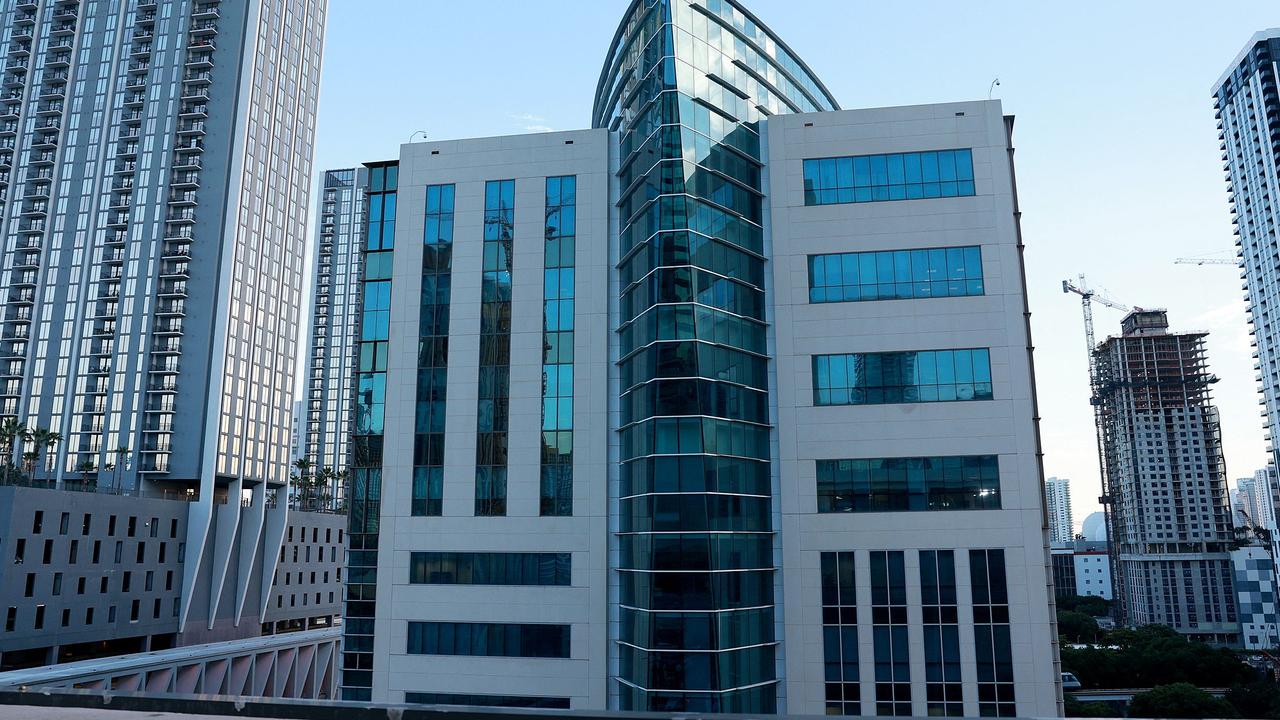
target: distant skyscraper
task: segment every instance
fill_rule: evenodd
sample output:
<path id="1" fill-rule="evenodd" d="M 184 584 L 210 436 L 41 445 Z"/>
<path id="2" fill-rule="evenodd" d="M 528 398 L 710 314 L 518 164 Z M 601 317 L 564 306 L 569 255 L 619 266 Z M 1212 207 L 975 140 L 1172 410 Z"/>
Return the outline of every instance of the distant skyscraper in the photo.
<path id="1" fill-rule="evenodd" d="M 1218 413 L 1208 390 L 1216 379 L 1210 374 L 1203 333 L 1170 333 L 1165 311 L 1133 311 L 1122 321 L 1123 335 L 1109 338 L 1096 349 L 1101 381 L 1100 399 L 1103 422 L 1105 463 L 1112 494 L 1113 551 L 1116 555 L 1117 593 L 1124 619 L 1132 625 L 1164 624 L 1190 636 L 1225 643 L 1238 643 L 1240 632 L 1233 591 L 1230 555 L 1234 537 L 1227 487 Z"/>
<path id="2" fill-rule="evenodd" d="M 1045 488 L 1046 506 L 1050 527 L 1050 538 L 1052 543 L 1060 545 L 1068 544 L 1074 542 L 1075 534 L 1071 503 L 1070 480 L 1052 477 L 1045 481 Z"/>
<path id="3" fill-rule="evenodd" d="M 347 469 L 352 405 L 355 394 L 357 328 L 360 317 L 361 248 L 364 194 L 359 180 L 367 171 L 363 169 L 327 170 L 321 191 L 318 235 L 313 262 L 313 292 L 302 455 L 311 463 L 313 472 L 336 471 L 328 480 L 330 496 L 340 503 L 344 497 L 340 473 Z"/>
<path id="4" fill-rule="evenodd" d="M 996 716 L 1061 714 L 1034 385 L 1012 156 L 1012 121 L 995 101 L 841 111 L 812 70 L 736 0 L 637 0 L 628 6 L 599 76 L 591 130 L 403 144 L 397 157 L 367 164 L 364 269 L 351 471 L 350 558 L 342 688 L 346 700 L 691 712 Z"/>
<path id="5" fill-rule="evenodd" d="M 1254 477 L 1236 479 L 1236 497 L 1239 505 L 1239 509 L 1244 515 L 1249 527 L 1262 527 L 1264 522 L 1263 509 L 1270 501 L 1270 497 L 1263 497 L 1261 493 L 1267 490 L 1266 486 L 1259 486 Z"/>
<path id="6" fill-rule="evenodd" d="M 1272 453 L 1272 465 L 1280 464 L 1276 433 L 1280 431 L 1280 308 L 1275 304 L 1280 296 L 1280 277 L 1274 266 L 1280 247 L 1280 130 L 1280 27 L 1256 33 L 1221 76 L 1213 89 L 1222 158 L 1225 164 L 1238 258 L 1244 276 L 1250 326 L 1256 348 L 1256 377 L 1264 397 L 1268 451 Z"/>
<path id="7" fill-rule="evenodd" d="M 257 633 L 265 617 L 276 559 L 287 526 L 285 499 L 314 126 L 326 0 L 131 0 L 122 3 L 43 0 L 0 4 L 0 57 L 0 230 L 5 260 L 0 282 L 0 416 L 56 433 L 60 442 L 17 442 L 17 454 L 38 484 L 128 493 L 138 500 L 125 505 L 18 492 L 5 544 L 37 537 L 57 517 L 62 535 L 71 521 L 80 537 L 66 550 L 72 563 L 124 563 L 125 536 L 140 566 L 180 563 L 165 589 L 180 601 L 146 595 L 92 611 L 78 598 L 66 616 L 40 624 L 20 606 L 17 620 L 46 645 L 155 633 L 175 634 L 177 642 Z M 122 571 L 112 593 L 158 593 L 159 579 Z M 178 507 L 150 508 L 144 501 L 160 497 L 188 499 Z"/>

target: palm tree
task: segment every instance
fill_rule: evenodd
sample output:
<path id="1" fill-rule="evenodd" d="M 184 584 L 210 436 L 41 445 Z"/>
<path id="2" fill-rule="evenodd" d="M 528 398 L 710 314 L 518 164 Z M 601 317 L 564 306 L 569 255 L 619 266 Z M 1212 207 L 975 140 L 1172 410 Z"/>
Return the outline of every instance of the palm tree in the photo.
<path id="1" fill-rule="evenodd" d="M 52 460 L 54 464 L 54 470 L 57 466 L 55 451 L 56 446 L 63 438 L 59 432 L 53 431 L 49 431 L 45 438 L 45 446 L 49 455 L 49 460 Z M 47 460 L 45 464 L 45 469 L 49 470 L 49 463 Z M 55 476 L 54 481 L 55 487 L 59 479 Z"/>
<path id="2" fill-rule="evenodd" d="M 92 487 L 96 489 L 96 477 L 89 477 L 96 473 L 97 468 L 94 460 L 86 459 L 77 464 L 75 471 L 81 475 L 82 490 Z"/>
<path id="3" fill-rule="evenodd" d="M 5 451 L 3 470 L 4 483 L 8 484 L 16 455 L 18 439 L 25 439 L 28 434 L 27 426 L 15 417 L 7 417 L 0 424 L 0 443 Z"/>
<path id="4" fill-rule="evenodd" d="M 31 432 L 28 439 L 33 442 L 33 450 L 35 457 L 35 462 L 31 471 L 31 479 L 33 483 L 37 480 L 41 469 L 48 470 L 48 461 L 42 461 L 46 450 L 51 451 L 62 438 L 61 434 L 39 426 Z"/>
<path id="5" fill-rule="evenodd" d="M 297 508 L 304 508 L 305 504 L 312 482 L 312 472 L 313 464 L 309 459 L 299 458 L 293 464 L 294 472 L 289 476 L 294 488 L 292 504 Z"/>
<path id="6" fill-rule="evenodd" d="M 113 492 L 120 490 L 121 472 L 125 469 L 130 456 L 130 449 L 126 446 L 118 446 L 113 452 L 116 458 L 116 462 L 112 465 L 113 477 L 112 488 Z"/>
<path id="7" fill-rule="evenodd" d="M 27 475 L 27 485 L 30 486 L 34 477 L 36 462 L 39 457 L 39 453 L 33 451 L 23 452 L 22 456 L 24 471 Z"/>

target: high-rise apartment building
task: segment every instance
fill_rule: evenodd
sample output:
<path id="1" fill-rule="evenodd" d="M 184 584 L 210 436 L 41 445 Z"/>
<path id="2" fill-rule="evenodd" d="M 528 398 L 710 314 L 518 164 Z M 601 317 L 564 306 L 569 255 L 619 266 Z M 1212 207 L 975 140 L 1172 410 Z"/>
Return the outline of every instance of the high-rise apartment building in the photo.
<path id="1" fill-rule="evenodd" d="M 1280 429 L 1280 321 L 1280 272 L 1280 215 L 1273 199 L 1280 196 L 1280 88 L 1280 27 L 1256 33 L 1215 84 L 1213 91 L 1222 157 L 1226 174 L 1238 256 L 1245 285 L 1246 299 L 1256 359 L 1255 368 L 1264 403 L 1263 418 L 1273 465 L 1280 464 L 1276 434 Z"/>
<path id="2" fill-rule="evenodd" d="M 1098 399 L 1101 407 L 1105 463 L 1110 490 L 1117 596 L 1123 619 L 1133 625 L 1164 624 L 1190 636 L 1216 642 L 1237 643 L 1240 633 L 1229 552 L 1234 538 L 1218 412 L 1211 399 L 1210 386 L 1217 379 L 1209 372 L 1204 333 L 1170 333 L 1165 311 L 1133 311 L 1123 319 L 1121 335 L 1108 338 L 1095 351 L 1101 378 Z"/>
<path id="3" fill-rule="evenodd" d="M 315 246 L 311 329 L 308 361 L 302 457 L 310 463 L 312 472 L 320 476 L 326 494 L 336 503 L 343 500 L 345 473 L 349 458 L 356 357 L 357 332 L 360 316 L 361 242 L 363 230 L 364 168 L 326 171 L 321 190 L 317 242 Z"/>
<path id="4" fill-rule="evenodd" d="M 1052 477 L 1045 481 L 1045 493 L 1047 514 L 1049 519 L 1050 535 L 1051 542 L 1056 545 L 1067 545 L 1073 543 L 1075 539 L 1074 523 L 1072 513 L 1071 502 L 1070 483 L 1069 479 Z"/>
<path id="5" fill-rule="evenodd" d="M 0 233 L 5 261 L 0 281 L 0 417 L 38 430 L 30 441 L 5 439 L 5 482 L 127 494 L 137 502 L 126 506 L 55 491 L 20 490 L 6 510 L 13 518 L 5 549 L 8 563 L 18 541 L 36 542 L 69 564 L 119 562 L 137 536 L 157 539 L 135 549 L 139 566 L 179 563 L 165 595 L 127 613 L 160 620 L 179 643 L 256 634 L 265 618 L 275 560 L 288 526 L 285 498 L 314 124 L 324 26 L 325 0 L 77 2 L 73 0 L 18 0 L 0 6 Z M 110 607 L 93 614 L 79 605 L 57 624 L 46 618 L 38 640 L 54 648 L 62 631 L 88 641 L 142 633 Z M 161 592 L 149 573 L 141 578 L 101 578 L 112 593 Z M 40 629 L 40 609 L 20 602 L 9 610 L 13 628 Z M 69 518 L 81 547 L 61 548 L 59 538 L 38 538 L 57 517 L 64 526 Z M 96 585 L 95 567 L 65 571 L 63 583 L 78 573 Z"/>
<path id="6" fill-rule="evenodd" d="M 996 101 L 844 111 L 794 52 L 739 3 L 726 0 L 638 0 L 630 5 L 605 60 L 590 130 L 403 145 L 397 159 L 366 165 L 362 301 L 351 476 L 350 557 L 342 695 L 351 700 L 634 710 L 946 715 L 1060 714 L 1058 676 L 1032 367 L 1011 146 L 1012 123 Z"/>

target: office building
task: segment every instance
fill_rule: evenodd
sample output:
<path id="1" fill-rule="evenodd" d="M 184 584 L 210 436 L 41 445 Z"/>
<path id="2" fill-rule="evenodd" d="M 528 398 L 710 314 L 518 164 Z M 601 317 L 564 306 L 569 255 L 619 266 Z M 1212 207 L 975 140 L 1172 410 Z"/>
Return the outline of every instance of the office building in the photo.
<path id="1" fill-rule="evenodd" d="M 1226 175 L 1236 243 L 1255 354 L 1256 377 L 1263 395 L 1263 418 L 1273 465 L 1280 463 L 1275 434 L 1280 428 L 1280 323 L 1276 323 L 1280 280 L 1273 269 L 1280 251 L 1276 233 L 1280 232 L 1280 218 L 1272 199 L 1280 195 L 1280 78 L 1280 27 L 1256 33 L 1228 67 L 1213 88 L 1219 140 Z"/>
<path id="2" fill-rule="evenodd" d="M 1056 545 L 1051 548 L 1055 590 L 1057 597 L 1082 596 L 1094 596 L 1109 600 L 1113 597 L 1109 555 L 1107 543 L 1074 539 L 1071 543 Z"/>
<path id="3" fill-rule="evenodd" d="M 1046 508 L 1049 520 L 1051 543 L 1058 545 L 1066 545 L 1074 542 L 1075 536 L 1071 505 L 1070 480 L 1052 477 L 1045 481 Z"/>
<path id="4" fill-rule="evenodd" d="M 605 60 L 590 130 L 403 145 L 397 159 L 367 164 L 359 367 L 351 473 L 350 556 L 342 696 L 352 700 L 696 712 L 993 715 L 1061 713 L 1033 377 L 1011 147 L 1012 121 L 995 101 L 844 111 L 791 49 L 738 3 L 725 0 L 638 0 L 629 6 Z"/>
<path id="5" fill-rule="evenodd" d="M 7 3 L 0 11 L 0 56 L 0 234 L 5 240 L 0 289 L 0 417 L 6 466 L 0 472 L 5 487 L 2 590 L 6 619 L 0 651 L 60 657 L 65 644 L 90 649 L 125 638 L 142 638 L 140 647 L 255 636 L 267 622 L 276 558 L 290 524 L 285 503 L 313 132 L 325 13 L 325 0 L 286 0 L 95 3 L 47 0 Z M 32 429 L 31 440 L 12 439 L 14 422 Z"/>
<path id="6" fill-rule="evenodd" d="M 1238 642 L 1239 623 L 1232 585 L 1230 550 L 1235 539 L 1228 497 L 1218 411 L 1211 400 L 1210 387 L 1217 379 L 1209 372 L 1204 333 L 1170 333 L 1165 311 L 1134 311 L 1123 319 L 1121 335 L 1108 338 L 1095 350 L 1100 376 L 1099 398 L 1104 436 L 1104 454 L 1111 495 L 1111 520 L 1116 561 L 1116 584 L 1122 619 L 1132 625 L 1164 624 L 1190 636 L 1221 644 Z"/>
<path id="7" fill-rule="evenodd" d="M 315 245 L 310 343 L 308 361 L 302 457 L 309 463 L 311 472 L 320 476 L 323 492 L 335 504 L 342 504 L 343 500 L 355 388 L 356 334 L 360 310 L 361 242 L 363 227 L 363 184 L 359 180 L 364 170 L 345 169 L 326 171 L 321 189 L 317 241 Z"/>

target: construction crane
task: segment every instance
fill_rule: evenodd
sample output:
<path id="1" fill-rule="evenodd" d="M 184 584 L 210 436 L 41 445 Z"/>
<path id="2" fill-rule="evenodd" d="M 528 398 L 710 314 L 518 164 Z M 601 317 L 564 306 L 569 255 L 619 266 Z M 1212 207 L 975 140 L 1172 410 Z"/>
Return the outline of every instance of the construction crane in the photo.
<path id="1" fill-rule="evenodd" d="M 1089 288 L 1084 275 L 1079 275 L 1077 284 L 1067 280 L 1062 281 L 1063 292 L 1078 294 L 1081 298 L 1087 348 L 1088 367 L 1090 382 L 1090 403 L 1093 409 L 1102 495 L 1097 499 L 1103 507 L 1108 536 L 1110 540 L 1108 556 L 1113 587 L 1113 595 L 1116 599 L 1120 619 L 1125 618 L 1124 601 L 1122 594 L 1118 592 L 1120 585 L 1117 536 L 1112 525 L 1113 519 L 1113 496 L 1107 471 L 1105 449 L 1105 431 L 1101 400 L 1102 378 L 1097 356 L 1092 307 L 1094 301 L 1111 308 L 1128 312 L 1142 309 L 1128 306 L 1098 294 Z"/>
<path id="2" fill-rule="evenodd" d="M 1062 281 L 1063 293 L 1074 293 L 1081 296 L 1087 346 L 1090 380 L 1095 399 L 1099 388 L 1099 380 L 1097 364 L 1094 351 L 1096 347 L 1094 327 L 1091 303 L 1096 301 L 1102 305 L 1127 312 L 1142 308 L 1130 307 L 1101 295 L 1088 288 L 1084 275 L 1079 275 L 1078 280 L 1079 284 L 1075 284 L 1068 280 Z"/>
<path id="3" fill-rule="evenodd" d="M 1174 264 L 1180 264 L 1201 266 L 1208 265 L 1223 265 L 1238 266 L 1238 261 L 1234 259 L 1224 258 L 1178 258 L 1174 260 Z"/>

